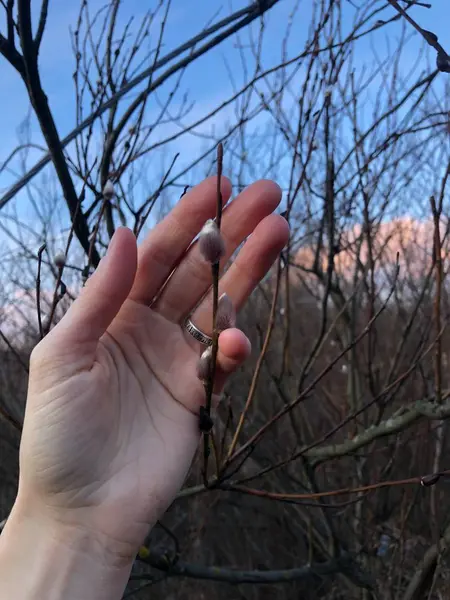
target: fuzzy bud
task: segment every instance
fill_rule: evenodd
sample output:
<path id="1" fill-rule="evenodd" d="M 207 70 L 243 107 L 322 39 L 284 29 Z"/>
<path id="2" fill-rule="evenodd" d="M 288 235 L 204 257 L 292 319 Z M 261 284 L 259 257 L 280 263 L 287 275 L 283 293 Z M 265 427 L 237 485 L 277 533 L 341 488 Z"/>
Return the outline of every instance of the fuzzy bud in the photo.
<path id="1" fill-rule="evenodd" d="M 218 263 L 225 253 L 225 245 L 220 232 L 214 220 L 209 219 L 203 227 L 199 235 L 199 248 L 202 255 L 206 261 L 212 264 Z"/>
<path id="2" fill-rule="evenodd" d="M 210 374 L 211 369 L 212 357 L 212 346 L 208 346 L 201 355 L 197 363 L 197 375 L 198 379 L 205 383 L 208 379 Z"/>
<path id="3" fill-rule="evenodd" d="M 115 196 L 115 192 L 114 187 L 111 181 L 107 180 L 102 192 L 103 196 L 106 200 L 110 200 Z"/>
<path id="4" fill-rule="evenodd" d="M 66 262 L 66 256 L 64 252 L 60 251 L 55 254 L 54 259 L 54 263 L 57 268 L 61 269 L 65 266 Z"/>
<path id="5" fill-rule="evenodd" d="M 229 296 L 225 292 L 219 297 L 216 318 L 216 326 L 217 330 L 222 331 L 231 328 L 235 327 L 236 323 L 236 312 L 233 304 Z"/>

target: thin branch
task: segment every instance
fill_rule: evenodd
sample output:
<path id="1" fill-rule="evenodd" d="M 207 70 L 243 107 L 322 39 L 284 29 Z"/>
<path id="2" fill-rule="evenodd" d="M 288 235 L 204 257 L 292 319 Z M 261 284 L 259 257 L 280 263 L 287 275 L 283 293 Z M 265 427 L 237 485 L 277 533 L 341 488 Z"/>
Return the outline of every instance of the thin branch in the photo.
<path id="1" fill-rule="evenodd" d="M 46 24 L 48 14 L 48 10 L 49 0 L 42 0 L 42 3 L 40 15 L 38 27 L 36 35 L 34 42 L 37 54 L 38 53 L 44 32 Z"/>
<path id="2" fill-rule="evenodd" d="M 273 296 L 266 333 L 262 348 L 259 354 L 249 391 L 247 397 L 246 403 L 240 417 L 230 445 L 228 449 L 225 464 L 227 464 L 235 449 L 247 414 L 249 410 L 256 391 L 257 384 L 262 367 L 263 362 L 268 349 L 275 322 L 276 310 L 282 271 L 282 261 L 280 256 L 277 265 L 277 271 L 275 289 Z"/>
<path id="3" fill-rule="evenodd" d="M 365 337 L 374 323 L 385 309 L 391 297 L 395 287 L 399 270 L 397 256 L 397 261 L 396 272 L 393 284 L 387 297 L 380 308 L 371 320 L 367 324 L 361 333 L 349 344 L 331 361 L 323 369 L 314 379 L 302 392 L 298 397 L 281 409 L 248 440 L 234 453 L 230 460 L 234 460 L 244 452 L 248 446 L 256 443 L 268 429 L 274 425 L 277 421 L 307 397 L 314 388 L 342 357 Z"/>
<path id="4" fill-rule="evenodd" d="M 211 366 L 209 376 L 205 384 L 205 392 L 206 398 L 205 415 L 210 419 L 213 392 L 215 379 L 219 332 L 216 323 L 218 303 L 218 295 L 220 272 L 220 260 L 211 265 L 212 284 L 213 294 L 212 319 L 212 347 Z M 223 202 L 221 188 L 223 164 L 223 146 L 220 142 L 217 147 L 217 166 L 216 215 L 216 223 L 219 233 L 221 225 Z M 208 463 L 210 451 L 209 441 L 210 435 L 210 431 L 204 431 L 203 435 L 204 445 L 204 452 L 203 475 L 205 487 L 208 485 Z"/>
<path id="5" fill-rule="evenodd" d="M 29 373 L 29 369 L 27 365 L 23 359 L 20 354 L 14 347 L 9 340 L 5 334 L 0 329 L 0 336 L 4 342 L 17 359 L 19 363 L 23 368 L 27 374 Z"/>
<path id="6" fill-rule="evenodd" d="M 158 87 L 169 77 L 197 58 L 258 18 L 262 13 L 267 11 L 281 0 L 270 0 L 263 3 L 259 0 L 249 6 L 236 12 L 195 36 L 162 58 L 154 65 L 146 69 L 119 89 L 109 100 L 102 104 L 83 121 L 68 135 L 60 141 L 61 149 L 66 146 L 110 108 L 119 100 L 148 77 L 151 71 L 159 69 L 181 54 L 195 46 L 204 39 L 241 17 L 244 18 L 203 46 L 197 51 L 173 66 L 153 84 L 149 93 Z M 40 172 L 52 159 L 51 152 L 37 163 L 16 183 L 3 196 L 0 200 L 0 210 Z M 0 36 L 0 53 L 2 50 L 2 40 Z"/>
<path id="7" fill-rule="evenodd" d="M 42 254 L 46 248 L 46 244 L 45 243 L 41 245 L 38 251 L 38 264 L 36 280 L 36 303 L 38 322 L 40 338 L 42 340 L 44 336 L 44 332 L 42 322 L 41 305 L 40 301 L 41 281 L 41 274 Z"/>
<path id="8" fill-rule="evenodd" d="M 277 500 L 309 500 L 353 494 L 374 491 L 382 488 L 403 486 L 408 485 L 424 485 L 423 482 L 429 479 L 437 482 L 440 477 L 445 476 L 450 476 L 450 469 L 444 471 L 423 476 L 412 477 L 404 479 L 385 481 L 375 483 L 362 486 L 345 488 L 314 493 L 293 493 L 273 492 L 252 488 L 238 484 L 229 483 L 229 487 L 237 491 L 250 495 Z"/>

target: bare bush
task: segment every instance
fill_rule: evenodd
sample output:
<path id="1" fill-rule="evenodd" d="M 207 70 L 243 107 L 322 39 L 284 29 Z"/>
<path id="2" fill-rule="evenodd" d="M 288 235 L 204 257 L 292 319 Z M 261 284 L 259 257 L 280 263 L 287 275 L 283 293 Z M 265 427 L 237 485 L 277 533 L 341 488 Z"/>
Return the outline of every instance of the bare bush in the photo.
<path id="1" fill-rule="evenodd" d="M 450 415 L 448 258 L 449 107 L 448 56 L 435 35 L 418 25 L 429 4 L 412 0 L 374 0 L 256 1 L 233 13 L 215 15 L 186 42 L 178 32 L 177 45 L 164 43 L 171 32 L 172 2 L 160 0 L 138 20 L 129 19 L 120 0 L 82 2 L 71 31 L 75 114 L 72 131 L 61 138 L 40 76 L 39 47 L 44 43 L 48 4 L 45 0 L 33 28 L 30 1 L 6 1 L 0 52 L 24 83 L 33 114 L 24 121 L 16 148 L 9 149 L 0 164 L 0 176 L 11 169 L 18 177 L 0 199 L 3 238 L 1 332 L 1 518 L 7 517 L 17 486 L 17 456 L 26 391 L 27 358 L 32 347 L 64 313 L 98 263 L 118 224 L 129 225 L 140 238 L 171 209 L 185 189 L 217 169 L 216 147 L 224 143 L 224 171 L 238 192 L 255 178 L 276 178 L 284 192 L 283 211 L 291 226 L 291 242 L 238 319 L 253 343 L 253 358 L 229 383 L 212 432 L 215 450 L 204 481 L 201 445 L 184 488 L 137 558 L 125 598 L 265 598 L 439 600 L 448 596 L 449 482 L 447 420 Z M 222 48 L 229 79 L 228 94 L 200 109 L 189 96 L 191 69 L 201 68 L 205 58 L 218 65 Z M 31 121 L 38 123 L 43 140 L 33 140 Z"/>

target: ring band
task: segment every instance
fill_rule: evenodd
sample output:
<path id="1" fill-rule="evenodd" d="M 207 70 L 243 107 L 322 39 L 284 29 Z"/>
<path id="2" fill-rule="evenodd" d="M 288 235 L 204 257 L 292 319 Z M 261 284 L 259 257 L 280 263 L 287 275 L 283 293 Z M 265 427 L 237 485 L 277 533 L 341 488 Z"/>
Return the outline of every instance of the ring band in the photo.
<path id="1" fill-rule="evenodd" d="M 184 326 L 187 331 L 198 341 L 203 344 L 208 346 L 212 344 L 212 338 L 204 333 L 194 325 L 190 318 L 188 317 L 185 322 Z"/>

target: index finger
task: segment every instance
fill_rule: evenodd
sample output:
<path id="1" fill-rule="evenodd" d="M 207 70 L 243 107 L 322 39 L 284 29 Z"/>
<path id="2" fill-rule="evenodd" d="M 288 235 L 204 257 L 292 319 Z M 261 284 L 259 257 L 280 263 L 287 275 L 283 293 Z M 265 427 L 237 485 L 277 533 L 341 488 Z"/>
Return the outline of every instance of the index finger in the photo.
<path id="1" fill-rule="evenodd" d="M 138 267 L 130 298 L 142 304 L 149 305 L 161 287 L 182 258 L 184 254 L 207 220 L 214 217 L 216 212 L 217 186 L 217 177 L 213 176 L 206 179 L 184 195 L 172 210 L 148 235 L 139 248 L 138 261 Z M 221 185 L 223 204 L 227 203 L 231 195 L 231 183 L 227 178 L 222 176 Z"/>

